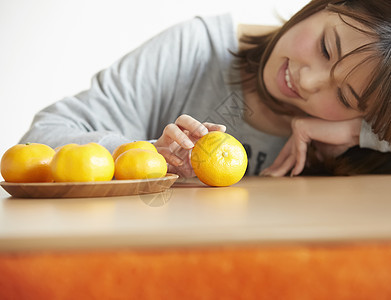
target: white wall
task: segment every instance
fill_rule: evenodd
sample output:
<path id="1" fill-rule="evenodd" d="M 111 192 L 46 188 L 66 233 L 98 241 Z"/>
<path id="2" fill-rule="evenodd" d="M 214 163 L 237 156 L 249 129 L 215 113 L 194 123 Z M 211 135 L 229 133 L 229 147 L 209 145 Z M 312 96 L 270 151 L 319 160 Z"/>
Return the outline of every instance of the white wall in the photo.
<path id="1" fill-rule="evenodd" d="M 67 95 L 72 95 L 84 89 L 88 88 L 91 76 L 101 69 L 106 67 L 142 42 L 169 26 L 197 15 L 207 15 L 231 12 L 242 22 L 265 24 L 280 24 L 274 13 L 286 18 L 305 4 L 308 0 L 241 0 L 237 1 L 225 0 L 145 0 L 141 1 L 123 0 L 0 0 L 0 155 L 16 143 L 29 127 L 35 112 Z"/>

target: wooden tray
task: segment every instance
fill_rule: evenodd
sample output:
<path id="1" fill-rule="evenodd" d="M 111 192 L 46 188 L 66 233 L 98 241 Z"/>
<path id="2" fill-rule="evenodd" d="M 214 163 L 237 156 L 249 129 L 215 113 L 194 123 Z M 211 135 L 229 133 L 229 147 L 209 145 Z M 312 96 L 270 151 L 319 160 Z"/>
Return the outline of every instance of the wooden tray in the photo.
<path id="1" fill-rule="evenodd" d="M 165 177 L 152 179 L 132 180 L 115 180 L 99 182 L 72 182 L 50 183 L 22 183 L 0 182 L 0 184 L 11 196 L 19 198 L 65 198 L 100 197 L 122 196 L 144 194 L 161 192 L 169 188 L 176 181 L 179 176 L 175 174 L 167 174 Z"/>

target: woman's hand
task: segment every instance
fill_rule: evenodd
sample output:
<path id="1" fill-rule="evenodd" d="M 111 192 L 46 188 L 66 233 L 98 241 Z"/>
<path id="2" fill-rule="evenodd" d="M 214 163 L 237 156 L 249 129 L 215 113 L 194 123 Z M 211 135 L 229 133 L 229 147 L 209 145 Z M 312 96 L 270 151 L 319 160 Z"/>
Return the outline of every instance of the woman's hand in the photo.
<path id="1" fill-rule="evenodd" d="M 306 164 L 307 148 L 311 142 L 315 149 L 315 154 L 320 161 L 327 157 L 336 157 L 342 154 L 349 148 L 359 144 L 359 138 L 362 119 L 358 118 L 344 121 L 329 121 L 313 118 L 294 118 L 291 123 L 292 131 L 291 136 L 271 166 L 261 172 L 261 176 L 273 176 L 277 177 L 286 175 L 291 170 L 290 176 L 299 175 L 303 170 Z"/>
<path id="2" fill-rule="evenodd" d="M 154 144 L 160 154 L 164 156 L 168 164 L 168 172 L 175 173 L 183 177 L 191 177 L 195 175 L 190 162 L 190 151 L 194 146 L 195 142 L 210 131 L 220 131 L 225 132 L 226 128 L 224 125 L 209 123 L 201 123 L 188 115 L 180 115 L 175 122 L 176 123 L 168 124 L 165 128 L 162 135 Z"/>

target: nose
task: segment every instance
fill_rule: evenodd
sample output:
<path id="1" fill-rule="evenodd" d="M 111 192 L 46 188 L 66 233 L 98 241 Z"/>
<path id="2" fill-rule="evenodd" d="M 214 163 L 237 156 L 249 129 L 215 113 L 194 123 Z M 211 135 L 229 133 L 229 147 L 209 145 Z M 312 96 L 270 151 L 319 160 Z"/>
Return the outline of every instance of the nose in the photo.
<path id="1" fill-rule="evenodd" d="M 301 90 L 307 93 L 314 93 L 318 92 L 330 84 L 330 71 L 322 68 L 314 68 L 309 66 L 305 66 L 300 69 L 299 76 L 299 81 Z"/>

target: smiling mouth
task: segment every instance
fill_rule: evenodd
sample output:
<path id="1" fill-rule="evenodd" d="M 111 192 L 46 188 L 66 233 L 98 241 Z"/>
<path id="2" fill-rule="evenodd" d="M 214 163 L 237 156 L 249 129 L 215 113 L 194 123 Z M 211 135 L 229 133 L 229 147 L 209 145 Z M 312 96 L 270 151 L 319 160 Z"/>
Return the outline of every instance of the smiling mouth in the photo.
<path id="1" fill-rule="evenodd" d="M 291 99 L 302 99 L 304 100 L 298 92 L 297 88 L 295 85 L 294 79 L 291 74 L 289 70 L 289 59 L 286 59 L 280 67 L 277 73 L 276 80 L 277 86 L 279 90 L 281 96 L 287 97 Z"/>
<path id="2" fill-rule="evenodd" d="M 289 90 L 291 94 L 291 96 L 298 98 L 299 98 L 303 99 L 297 90 L 297 89 L 293 82 L 292 81 L 291 75 L 289 71 L 289 62 L 288 62 L 285 68 L 284 75 L 284 79 L 285 83 Z"/>
<path id="3" fill-rule="evenodd" d="M 293 89 L 292 82 L 291 84 L 291 79 L 289 73 L 288 66 L 285 71 L 285 80 L 287 85 L 291 90 L 295 92 Z"/>

